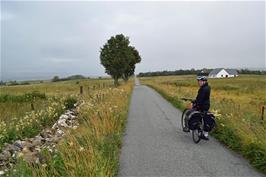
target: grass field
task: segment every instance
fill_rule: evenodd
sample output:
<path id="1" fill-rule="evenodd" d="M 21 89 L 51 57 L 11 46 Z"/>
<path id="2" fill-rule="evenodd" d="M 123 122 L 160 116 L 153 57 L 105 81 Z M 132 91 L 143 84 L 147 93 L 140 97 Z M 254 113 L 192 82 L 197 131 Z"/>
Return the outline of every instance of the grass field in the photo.
<path id="1" fill-rule="evenodd" d="M 87 80 L 85 81 L 79 81 L 57 82 L 48 82 L 29 85 L 8 86 L 4 86 L 0 87 L 0 150 L 5 142 L 9 142 L 16 139 L 20 138 L 29 137 L 33 137 L 41 131 L 44 127 L 49 126 L 62 114 L 66 107 L 67 101 L 71 101 L 71 98 L 76 97 L 79 95 L 81 84 L 84 88 L 84 93 L 88 93 L 90 91 L 102 88 L 112 84 L 110 80 Z"/>
<path id="2" fill-rule="evenodd" d="M 47 158 L 47 163 L 43 165 L 32 165 L 28 164 L 21 159 L 17 163 L 15 171 L 10 171 L 9 176 L 106 176 L 115 176 L 118 169 L 118 160 L 122 134 L 127 116 L 128 105 L 134 82 L 130 81 L 126 84 L 123 84 L 117 88 L 113 87 L 113 81 L 109 79 L 103 80 L 86 80 L 45 83 L 19 86 L 0 87 L 0 102 L 0 111 L 1 115 L 0 119 L 1 123 L 0 135 L 2 144 L 13 140 L 36 135 L 40 130 L 46 126 L 50 126 L 66 108 L 68 100 L 76 100 L 84 103 L 79 109 L 78 119 L 80 123 L 79 129 L 67 131 L 65 138 L 57 145 L 58 153 L 51 154 L 43 150 L 43 152 Z M 28 95 L 34 95 L 38 94 L 44 97 L 36 96 L 31 99 L 27 98 Z M 83 95 L 80 94 L 80 86 L 83 86 Z M 10 130 L 14 131 L 16 135 L 12 135 Z M 32 110 L 32 102 L 34 106 L 34 110 Z M 42 125 L 37 127 L 35 125 Z"/>
<path id="3" fill-rule="evenodd" d="M 218 128 L 213 133 L 214 136 L 229 147 L 242 153 L 245 157 L 249 159 L 252 165 L 265 173 L 266 171 L 266 120 L 261 120 L 262 106 L 266 106 L 266 76 L 247 75 L 243 75 L 236 78 L 214 79 L 209 79 L 209 83 L 212 89 L 211 94 L 211 111 L 215 113 L 218 124 Z M 197 94 L 198 86 L 194 76 L 166 76 L 164 77 L 151 77 L 141 78 L 141 83 L 151 86 L 162 94 L 166 98 L 176 106 L 181 109 L 183 109 L 187 103 L 179 99 L 182 97 L 195 98 Z M 264 115 L 264 119 L 266 119 L 266 115 Z"/>

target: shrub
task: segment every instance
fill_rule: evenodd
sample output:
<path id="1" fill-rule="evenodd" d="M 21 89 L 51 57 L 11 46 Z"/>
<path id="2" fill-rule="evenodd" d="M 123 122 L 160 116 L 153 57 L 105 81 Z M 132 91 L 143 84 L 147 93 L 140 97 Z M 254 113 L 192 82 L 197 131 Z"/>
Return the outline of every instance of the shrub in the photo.
<path id="1" fill-rule="evenodd" d="M 231 128 L 227 126 L 221 127 L 222 126 L 218 126 L 214 131 L 212 134 L 220 141 L 225 144 L 230 148 L 234 150 L 240 150 L 241 148 L 240 138 L 236 135 L 234 130 Z"/>
<path id="2" fill-rule="evenodd" d="M 262 148 L 259 144 L 251 143 L 244 148 L 243 153 L 244 151 L 244 156 L 247 157 L 252 165 L 260 170 L 265 173 L 266 173 L 266 153 L 265 149 Z"/>
<path id="3" fill-rule="evenodd" d="M 27 93 L 23 95 L 11 95 L 7 94 L 3 95 L 0 95 L 0 102 L 4 103 L 7 102 L 20 102 L 18 103 L 25 102 L 31 102 L 35 100 L 36 99 L 45 99 L 47 98 L 45 94 L 43 93 L 38 92 L 36 91 L 32 91 L 34 92 Z"/>
<path id="4" fill-rule="evenodd" d="M 68 97 L 65 101 L 64 106 L 65 104 L 66 109 L 70 109 L 74 108 L 74 105 L 77 101 L 77 99 L 73 97 Z"/>

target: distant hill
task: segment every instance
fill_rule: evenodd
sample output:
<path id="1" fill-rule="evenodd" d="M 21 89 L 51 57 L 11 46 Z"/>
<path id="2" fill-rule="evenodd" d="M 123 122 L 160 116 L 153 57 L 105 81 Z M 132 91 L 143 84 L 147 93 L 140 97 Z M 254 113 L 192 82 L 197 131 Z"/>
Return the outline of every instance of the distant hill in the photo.
<path id="1" fill-rule="evenodd" d="M 65 78 L 59 78 L 59 76 L 54 76 L 52 80 L 52 82 L 64 81 L 71 80 L 77 80 L 86 79 L 88 78 L 82 75 L 73 75 Z"/>
<path id="2" fill-rule="evenodd" d="M 49 80 L 34 80 L 22 81 L 18 81 L 14 80 L 8 81 L 5 82 L 0 80 L 0 87 L 1 85 L 3 86 L 7 86 L 24 85 L 28 85 L 38 83 L 49 82 Z M 50 81 L 55 82 L 63 81 L 74 80 L 78 80 L 87 79 L 91 77 L 86 77 L 82 75 L 73 75 L 68 77 L 63 78 L 59 78 L 59 76 L 54 76 L 52 80 Z"/>

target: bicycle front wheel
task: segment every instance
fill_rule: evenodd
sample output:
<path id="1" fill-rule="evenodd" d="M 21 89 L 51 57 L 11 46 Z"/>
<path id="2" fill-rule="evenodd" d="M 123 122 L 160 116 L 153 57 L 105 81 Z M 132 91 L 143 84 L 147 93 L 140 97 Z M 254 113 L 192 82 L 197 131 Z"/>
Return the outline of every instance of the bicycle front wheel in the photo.
<path id="1" fill-rule="evenodd" d="M 189 110 L 190 109 L 185 109 L 182 114 L 181 121 L 182 130 L 185 126 L 186 127 L 185 119 L 186 115 L 186 114 Z"/>
<path id="2" fill-rule="evenodd" d="M 192 138 L 194 142 L 195 144 L 196 142 L 196 144 L 200 142 L 201 138 L 200 137 L 202 133 L 203 132 L 199 129 L 194 129 L 196 130 L 192 130 Z"/>

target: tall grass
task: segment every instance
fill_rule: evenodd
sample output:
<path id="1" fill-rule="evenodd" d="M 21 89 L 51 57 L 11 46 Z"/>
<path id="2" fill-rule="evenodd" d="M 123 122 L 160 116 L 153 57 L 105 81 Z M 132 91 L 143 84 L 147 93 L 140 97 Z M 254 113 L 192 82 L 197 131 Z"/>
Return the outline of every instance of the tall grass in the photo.
<path id="1" fill-rule="evenodd" d="M 261 109 L 263 105 L 266 105 L 266 76 L 244 75 L 236 78 L 218 79 L 210 79 L 209 83 L 212 89 L 211 94 L 211 111 L 215 113 L 218 124 L 218 128 L 214 131 L 213 135 L 219 140 L 231 148 L 240 152 L 248 159 L 249 159 L 251 164 L 258 169 L 266 173 L 266 121 L 261 121 Z M 142 78 L 141 80 L 142 84 L 146 84 L 152 87 L 158 91 L 167 99 L 179 108 L 183 109 L 187 103 L 183 101 L 179 98 L 184 97 L 195 98 L 197 93 L 198 87 L 194 76 L 170 76 L 168 77 L 164 77 Z"/>
<path id="2" fill-rule="evenodd" d="M 133 85 L 131 81 L 117 88 L 112 87 L 110 79 L 109 81 L 104 81 L 106 85 L 103 85 L 103 81 L 93 81 L 95 85 L 93 86 L 87 83 L 79 83 L 85 88 L 89 86 L 94 87 L 94 89 L 87 90 L 83 95 L 77 95 L 78 100 L 83 103 L 78 111 L 78 119 L 81 125 L 75 130 L 66 130 L 65 139 L 60 142 L 57 146 L 58 151 L 52 154 L 43 149 L 43 153 L 47 161 L 46 164 L 40 165 L 34 165 L 28 164 L 21 159 L 19 161 L 16 166 L 16 170 L 9 173 L 9 176 L 39 176 L 43 177 L 48 176 L 116 176 L 118 168 L 119 156 L 119 151 L 121 147 L 121 140 L 127 116 L 128 109 L 128 105 Z M 61 88 L 67 90 L 65 94 L 72 95 L 72 88 Z M 75 87 L 75 93 L 78 87 L 69 85 L 65 81 L 61 86 Z M 42 90 L 41 85 L 39 90 Z M 54 93 L 50 92 L 51 96 Z"/>

